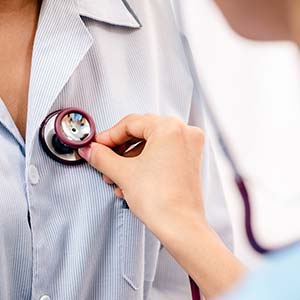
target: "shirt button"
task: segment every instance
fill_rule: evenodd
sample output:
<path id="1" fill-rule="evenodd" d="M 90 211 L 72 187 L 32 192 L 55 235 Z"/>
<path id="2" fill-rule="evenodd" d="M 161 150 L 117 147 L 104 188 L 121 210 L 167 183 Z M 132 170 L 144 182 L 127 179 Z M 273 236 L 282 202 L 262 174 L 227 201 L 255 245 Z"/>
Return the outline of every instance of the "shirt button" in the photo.
<path id="1" fill-rule="evenodd" d="M 39 173 L 37 168 L 33 165 L 30 165 L 29 168 L 28 173 L 28 177 L 31 184 L 34 185 L 38 184 L 38 183 L 40 179 Z M 46 300 L 48 299 L 44 299 L 42 300 Z"/>
<path id="2" fill-rule="evenodd" d="M 50 300 L 50 297 L 48 295 L 44 295 L 39 299 L 42 300 Z"/>

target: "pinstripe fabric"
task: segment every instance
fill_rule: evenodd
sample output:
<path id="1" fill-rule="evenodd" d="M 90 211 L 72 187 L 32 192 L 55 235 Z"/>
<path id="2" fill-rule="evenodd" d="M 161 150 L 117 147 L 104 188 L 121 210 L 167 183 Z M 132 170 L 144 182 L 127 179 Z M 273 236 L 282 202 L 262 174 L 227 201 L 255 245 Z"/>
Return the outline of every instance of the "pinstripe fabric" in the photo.
<path id="1" fill-rule="evenodd" d="M 163 115 L 173 115 L 199 126 L 204 126 L 201 103 L 193 84 L 193 80 L 186 62 L 184 49 L 169 1 L 132 0 L 127 3 L 121 0 L 44 0 L 34 46 L 30 84 L 26 142 L 25 146 L 2 101 L 0 108 L 0 138 L 2 154 L 0 160 L 0 300 L 30 299 L 39 300 L 44 294 L 55 300 L 93 300 L 163 300 L 189 299 L 188 278 L 163 249 L 157 240 L 123 205 L 122 201 L 115 199 L 112 188 L 103 183 L 100 174 L 87 165 L 75 166 L 64 166 L 53 161 L 42 151 L 37 134 L 39 125 L 49 112 L 70 106 L 82 107 L 93 115 L 99 132 L 111 126 L 126 114 L 151 112 Z M 211 223 L 231 244 L 231 230 L 212 154 L 207 144 L 205 152 L 206 165 L 203 170 L 204 184 L 207 199 L 217 210 L 209 216 Z M 27 222 L 27 209 L 31 217 L 31 231 Z"/>

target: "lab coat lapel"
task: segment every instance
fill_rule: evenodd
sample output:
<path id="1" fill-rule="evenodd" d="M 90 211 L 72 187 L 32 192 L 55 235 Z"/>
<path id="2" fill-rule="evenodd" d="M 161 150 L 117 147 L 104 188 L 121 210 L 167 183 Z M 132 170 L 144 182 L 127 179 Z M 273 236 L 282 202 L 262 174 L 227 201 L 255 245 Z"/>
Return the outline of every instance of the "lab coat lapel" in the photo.
<path id="1" fill-rule="evenodd" d="M 30 84 L 28 100 L 28 115 L 26 139 L 26 151 L 27 157 L 29 157 L 32 142 L 36 134 L 41 123 L 50 110 L 53 103 L 73 73 L 92 45 L 93 39 L 81 18 L 82 16 L 106 23 L 133 28 L 140 28 L 141 24 L 133 11 L 125 0 L 44 0 L 41 10 L 38 29 L 36 34 L 33 52 Z"/>
<path id="2" fill-rule="evenodd" d="M 96 20 L 114 25 L 130 27 L 131 28 L 141 28 L 141 23 L 137 16 L 133 10 L 130 6 L 127 1 L 123 0 L 78 0 L 79 11 L 82 16 L 88 17 Z"/>
<path id="3" fill-rule="evenodd" d="M 27 155 L 30 148 L 30 145 L 43 119 L 46 115 L 62 89 L 91 46 L 93 40 L 83 23 L 78 12 L 78 10 L 74 0 L 44 0 L 41 10 L 38 29 L 36 34 L 33 52 L 30 84 L 28 102 L 28 116 L 26 137 L 27 149 Z"/>

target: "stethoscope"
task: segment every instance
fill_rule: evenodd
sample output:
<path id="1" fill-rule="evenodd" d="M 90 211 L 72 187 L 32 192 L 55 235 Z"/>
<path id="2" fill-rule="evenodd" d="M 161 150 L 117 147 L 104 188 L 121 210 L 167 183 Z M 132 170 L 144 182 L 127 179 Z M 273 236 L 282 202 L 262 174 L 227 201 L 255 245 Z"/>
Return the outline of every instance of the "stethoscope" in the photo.
<path id="1" fill-rule="evenodd" d="M 73 107 L 55 111 L 49 114 L 41 124 L 39 134 L 41 144 L 46 154 L 59 163 L 70 165 L 77 165 L 85 162 L 78 153 L 78 149 L 89 145 L 94 139 L 96 132 L 95 123 L 91 115 L 79 108 Z"/>

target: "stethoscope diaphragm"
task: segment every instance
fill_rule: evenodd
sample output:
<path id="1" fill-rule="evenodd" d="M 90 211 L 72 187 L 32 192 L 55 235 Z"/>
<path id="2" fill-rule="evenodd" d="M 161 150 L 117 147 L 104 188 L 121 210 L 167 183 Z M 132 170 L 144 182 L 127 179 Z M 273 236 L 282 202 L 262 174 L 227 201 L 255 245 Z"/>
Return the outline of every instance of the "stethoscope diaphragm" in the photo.
<path id="1" fill-rule="evenodd" d="M 39 136 L 42 147 L 49 157 L 63 164 L 73 165 L 83 163 L 84 161 L 79 155 L 77 149 L 84 147 L 91 143 L 95 136 L 96 132 L 95 124 L 92 117 L 86 112 L 78 108 L 71 107 L 71 108 L 64 109 L 55 111 L 49 114 L 42 123 L 40 127 Z"/>

